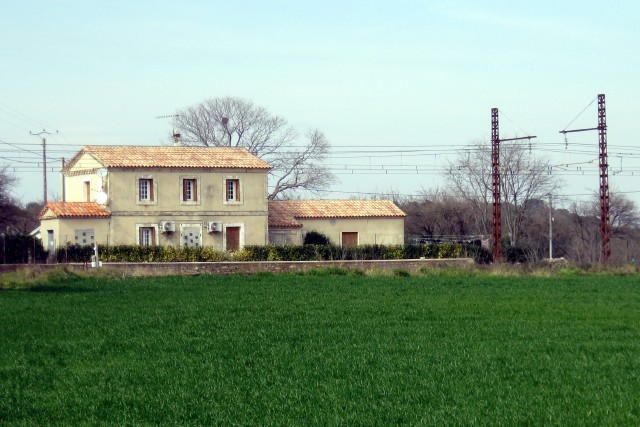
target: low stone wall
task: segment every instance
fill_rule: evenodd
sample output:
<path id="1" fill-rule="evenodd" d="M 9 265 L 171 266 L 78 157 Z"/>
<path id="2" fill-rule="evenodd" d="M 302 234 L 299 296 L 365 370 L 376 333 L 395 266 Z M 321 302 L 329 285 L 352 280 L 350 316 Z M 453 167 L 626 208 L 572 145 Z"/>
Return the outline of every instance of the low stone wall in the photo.
<path id="1" fill-rule="evenodd" d="M 155 276 L 178 275 L 221 274 L 231 274 L 235 273 L 250 274 L 261 272 L 270 272 L 274 273 L 302 271 L 326 267 L 338 267 L 365 271 L 378 270 L 390 270 L 399 269 L 411 272 L 417 272 L 421 267 L 437 268 L 435 267 L 472 265 L 474 261 L 470 258 L 461 258 L 457 259 L 424 259 L 402 260 L 360 260 L 326 261 L 272 261 L 250 262 L 198 262 L 142 263 L 103 263 L 102 268 L 124 276 Z M 8 272 L 29 269 L 42 271 L 63 267 L 73 271 L 80 271 L 93 270 L 90 265 L 79 263 L 70 263 L 68 264 L 30 264 L 0 265 L 0 272 Z"/>

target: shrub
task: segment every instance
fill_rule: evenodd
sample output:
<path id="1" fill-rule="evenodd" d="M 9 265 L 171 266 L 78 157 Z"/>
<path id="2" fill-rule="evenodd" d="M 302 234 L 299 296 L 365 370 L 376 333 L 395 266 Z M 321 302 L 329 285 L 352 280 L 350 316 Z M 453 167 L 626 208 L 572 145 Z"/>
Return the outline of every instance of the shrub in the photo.
<path id="1" fill-rule="evenodd" d="M 397 269 L 393 269 L 393 275 L 396 277 L 410 277 L 411 275 L 409 272 L 403 269 L 395 268 Z"/>
<path id="2" fill-rule="evenodd" d="M 329 245 L 330 241 L 328 237 L 324 234 L 318 232 L 314 230 L 307 232 L 304 239 L 304 245 Z"/>
<path id="3" fill-rule="evenodd" d="M 268 245 L 264 246 L 250 245 L 229 254 L 210 247 L 191 248 L 187 247 L 122 245 L 98 247 L 100 260 L 107 262 L 219 262 L 229 259 L 237 261 L 310 261 L 337 260 L 375 260 L 398 259 L 474 257 L 478 263 L 489 263 L 491 259 L 490 253 L 477 245 L 464 245 L 452 243 L 436 243 L 438 244 L 388 245 L 364 245 L 352 247 L 345 247 L 334 245 L 286 245 L 282 246 Z M 57 259 L 59 263 L 74 262 L 89 262 L 94 252 L 90 246 L 70 245 L 58 248 Z"/>

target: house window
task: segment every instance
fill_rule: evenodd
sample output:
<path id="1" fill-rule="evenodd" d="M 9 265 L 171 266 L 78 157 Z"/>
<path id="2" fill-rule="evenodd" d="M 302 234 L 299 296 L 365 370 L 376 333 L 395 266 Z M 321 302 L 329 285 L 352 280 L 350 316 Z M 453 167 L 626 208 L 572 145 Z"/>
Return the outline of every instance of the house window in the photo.
<path id="1" fill-rule="evenodd" d="M 189 176 L 185 176 L 180 178 L 181 182 L 180 196 L 181 204 L 199 204 L 200 196 L 200 181 L 198 177 Z"/>
<path id="2" fill-rule="evenodd" d="M 148 227 L 142 226 L 138 228 L 138 244 L 144 246 L 156 246 L 156 233 L 154 227 Z"/>
<path id="3" fill-rule="evenodd" d="M 240 202 L 240 183 L 239 179 L 227 179 L 225 187 L 226 187 L 226 201 Z"/>
<path id="4" fill-rule="evenodd" d="M 85 202 L 90 202 L 91 200 L 91 190 L 90 181 L 84 181 L 83 184 L 83 198 Z"/>
<path id="5" fill-rule="evenodd" d="M 148 175 L 142 175 L 137 178 L 137 205 L 157 204 L 156 198 L 157 192 L 157 182 L 152 176 Z"/>
<path id="6" fill-rule="evenodd" d="M 197 201 L 197 179 L 183 179 L 183 201 Z"/>
<path id="7" fill-rule="evenodd" d="M 149 202 L 154 200 L 153 179 L 139 179 L 139 201 L 145 202 Z"/>

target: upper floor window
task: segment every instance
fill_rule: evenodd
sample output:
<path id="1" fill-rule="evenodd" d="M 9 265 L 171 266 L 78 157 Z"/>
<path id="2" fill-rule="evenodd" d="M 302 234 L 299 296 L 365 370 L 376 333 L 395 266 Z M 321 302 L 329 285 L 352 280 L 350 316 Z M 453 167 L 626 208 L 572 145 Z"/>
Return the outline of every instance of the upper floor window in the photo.
<path id="1" fill-rule="evenodd" d="M 139 179 L 139 201 L 153 201 L 154 199 L 153 179 Z"/>
<path id="2" fill-rule="evenodd" d="M 153 205 L 157 204 L 156 197 L 157 199 L 157 183 L 153 176 L 149 175 L 142 175 L 137 177 L 137 186 L 136 190 L 137 194 L 137 204 L 140 205 L 153 204 Z"/>
<path id="3" fill-rule="evenodd" d="M 180 198 L 182 204 L 199 204 L 200 197 L 199 178 L 192 176 L 185 176 L 181 178 L 181 200 Z"/>
<path id="4" fill-rule="evenodd" d="M 183 179 L 183 201 L 197 201 L 197 179 Z"/>
<path id="5" fill-rule="evenodd" d="M 92 201 L 91 200 L 91 182 L 89 181 L 83 181 L 83 201 L 88 202 Z"/>
<path id="6" fill-rule="evenodd" d="M 239 179 L 226 179 L 226 194 L 225 201 L 231 201 L 240 202 L 240 183 Z"/>

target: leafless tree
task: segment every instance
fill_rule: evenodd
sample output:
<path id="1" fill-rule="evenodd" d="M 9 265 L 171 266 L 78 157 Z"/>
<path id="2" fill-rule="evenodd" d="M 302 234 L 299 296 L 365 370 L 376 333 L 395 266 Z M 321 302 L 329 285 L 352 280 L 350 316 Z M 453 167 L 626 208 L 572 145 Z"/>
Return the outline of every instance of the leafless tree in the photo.
<path id="1" fill-rule="evenodd" d="M 634 202 L 623 194 L 612 190 L 609 195 L 609 210 L 611 246 L 611 255 L 610 262 L 617 263 L 626 263 L 632 258 L 638 258 L 638 240 L 640 221 L 640 214 Z M 583 203 L 585 215 L 593 219 L 592 229 L 588 232 L 594 235 L 596 249 L 599 250 L 601 244 L 599 231 L 600 229 L 600 199 L 599 194 L 594 194 L 591 201 Z M 596 257 L 592 262 L 598 261 Z"/>
<path id="2" fill-rule="evenodd" d="M 586 263 L 588 264 L 598 262 L 600 253 L 599 220 L 596 215 L 596 210 L 592 202 L 572 202 L 569 208 L 570 216 L 570 224 L 572 231 L 572 242 L 570 248 L 570 258 L 579 263 Z"/>
<path id="3" fill-rule="evenodd" d="M 20 209 L 19 204 L 16 199 L 12 196 L 12 192 L 18 181 L 17 177 L 9 172 L 7 166 L 2 166 L 0 169 L 0 225 L 12 224 L 14 218 Z"/>
<path id="4" fill-rule="evenodd" d="M 549 165 L 546 159 L 533 156 L 525 144 L 502 144 L 500 148 L 501 178 L 501 194 L 502 216 L 505 228 L 509 236 L 511 245 L 516 245 L 521 231 L 521 226 L 527 207 L 527 202 L 535 198 L 540 198 L 554 191 L 558 185 L 553 176 L 548 173 Z M 479 227 L 484 234 L 490 234 L 492 226 L 491 212 L 492 206 L 492 176 L 491 145 L 486 142 L 475 142 L 473 146 L 468 149 L 461 151 L 456 161 L 450 164 L 448 171 L 449 183 L 452 191 L 469 201 L 475 210 Z"/>
<path id="5" fill-rule="evenodd" d="M 272 114 L 249 100 L 235 97 L 209 98 L 201 103 L 177 111 L 176 127 L 182 134 L 182 141 L 188 145 L 243 147 L 272 165 L 269 199 L 286 198 L 300 190 L 315 192 L 322 192 L 337 179 L 323 163 L 329 153 L 330 145 L 323 133 L 316 129 L 309 130 L 304 134 L 304 138 L 301 142 L 298 132 L 289 125 L 286 119 Z"/>

